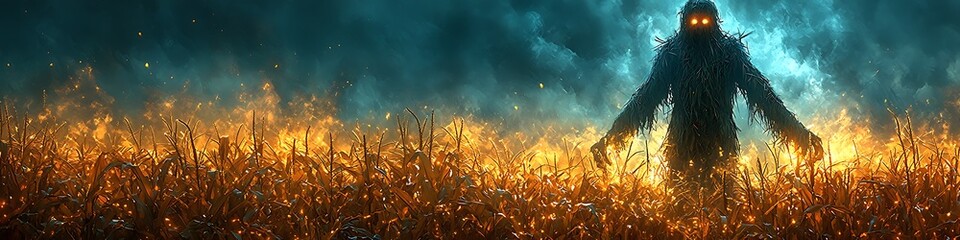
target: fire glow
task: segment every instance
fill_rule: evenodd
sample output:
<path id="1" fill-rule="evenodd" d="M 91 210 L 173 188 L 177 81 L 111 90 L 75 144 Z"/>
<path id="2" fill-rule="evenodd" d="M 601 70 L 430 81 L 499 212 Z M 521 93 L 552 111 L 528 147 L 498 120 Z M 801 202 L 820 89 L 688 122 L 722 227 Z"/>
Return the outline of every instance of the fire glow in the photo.
<path id="1" fill-rule="evenodd" d="M 116 116 L 105 110 L 115 103 L 109 96 L 84 94 L 101 92 L 89 67 L 77 73 L 72 84 L 52 92 L 59 101 L 47 103 L 40 114 L 29 115 L 5 104 L 2 118 L 3 154 L 3 192 L 8 198 L 0 202 L 0 225 L 27 226 L 53 220 L 62 224 L 22 235 L 29 236 L 74 236 L 92 233 L 70 224 L 92 216 L 111 216 L 91 223 L 100 228 L 123 226 L 122 237 L 144 232 L 161 237 L 190 236 L 233 236 L 303 238 L 358 236 L 409 237 L 574 237 L 599 238 L 660 235 L 693 237 L 804 236 L 812 231 L 839 237 L 891 236 L 886 234 L 915 234 L 929 237 L 958 235 L 954 211 L 958 210 L 957 142 L 948 133 L 949 125 L 913 126 L 910 119 L 891 112 L 899 128 L 890 137 L 872 133 L 866 123 L 854 121 L 845 110 L 809 119 L 809 127 L 822 135 L 827 155 L 822 161 L 810 162 L 778 144 L 744 146 L 737 168 L 729 170 L 736 187 L 733 192 L 689 191 L 665 183 L 666 168 L 658 152 L 666 129 L 662 125 L 634 140 L 628 150 L 614 154 L 614 165 L 604 172 L 593 166 L 587 146 L 602 135 L 595 126 L 546 125 L 524 131 L 506 131 L 497 123 L 470 116 L 450 116 L 418 110 L 383 115 L 382 123 L 345 123 L 335 117 L 336 103 L 314 97 L 282 102 L 269 82 L 258 86 L 256 93 L 239 95 L 240 106 L 225 107 L 216 101 L 194 101 L 182 95 L 151 104 L 142 117 Z M 55 202 L 57 210 L 37 205 L 49 196 L 74 203 Z M 32 220 L 24 214 L 40 214 L 42 220 Z M 23 184 L 33 178 L 38 184 Z"/>

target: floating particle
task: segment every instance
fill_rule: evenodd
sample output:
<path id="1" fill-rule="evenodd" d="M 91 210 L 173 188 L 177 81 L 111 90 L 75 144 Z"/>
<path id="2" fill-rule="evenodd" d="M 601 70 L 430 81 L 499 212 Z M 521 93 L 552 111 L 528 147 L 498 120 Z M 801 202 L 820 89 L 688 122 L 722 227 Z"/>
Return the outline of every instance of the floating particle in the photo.
<path id="1" fill-rule="evenodd" d="M 148 62 L 147 61 L 144 65 L 145 68 L 149 69 L 150 66 Z"/>

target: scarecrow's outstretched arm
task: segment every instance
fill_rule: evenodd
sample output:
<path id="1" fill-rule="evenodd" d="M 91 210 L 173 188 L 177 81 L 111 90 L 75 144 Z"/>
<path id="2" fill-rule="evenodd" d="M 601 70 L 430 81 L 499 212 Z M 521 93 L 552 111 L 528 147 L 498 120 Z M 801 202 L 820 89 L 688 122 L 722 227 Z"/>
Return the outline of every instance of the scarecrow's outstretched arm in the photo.
<path id="1" fill-rule="evenodd" d="M 767 130 L 780 141 L 791 144 L 801 150 L 804 155 L 810 154 L 812 158 L 821 159 L 823 154 L 820 138 L 806 128 L 784 105 L 782 101 L 774 92 L 767 78 L 763 76 L 759 70 L 750 63 L 747 54 L 741 54 L 740 59 L 733 64 L 735 73 L 744 75 L 735 78 L 741 80 L 736 83 L 747 103 L 753 118 L 758 118 L 767 125 Z"/>
<path id="2" fill-rule="evenodd" d="M 607 146 L 612 146 L 617 149 L 622 149 L 626 141 L 632 138 L 641 129 L 649 129 L 655 122 L 657 113 L 661 107 L 667 103 L 675 73 L 679 70 L 675 55 L 662 46 L 655 60 L 650 74 L 646 82 L 641 85 L 624 106 L 622 112 L 618 115 L 609 131 L 591 149 L 597 162 L 601 164 L 610 164 L 605 152 Z"/>

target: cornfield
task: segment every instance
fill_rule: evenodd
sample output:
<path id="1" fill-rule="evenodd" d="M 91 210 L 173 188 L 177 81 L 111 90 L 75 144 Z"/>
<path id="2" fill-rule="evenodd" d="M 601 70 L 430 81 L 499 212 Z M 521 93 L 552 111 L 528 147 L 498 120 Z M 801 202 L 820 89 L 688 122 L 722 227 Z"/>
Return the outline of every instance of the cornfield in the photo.
<path id="1" fill-rule="evenodd" d="M 957 170 L 960 147 L 917 132 L 906 117 L 895 116 L 898 128 L 886 144 L 873 146 L 835 145 L 821 161 L 797 159 L 787 150 L 771 146 L 769 156 L 744 155 L 737 167 L 722 170 L 721 187 L 674 184 L 664 178 L 666 167 L 654 157 L 656 150 L 634 146 L 618 156 L 618 163 L 608 169 L 596 169 L 586 148 L 598 134 L 586 130 L 573 137 L 549 137 L 550 145 L 515 135 L 489 132 L 497 127 L 455 117 L 438 124 L 432 113 L 396 113 L 390 127 L 347 126 L 326 120 L 316 125 L 281 124 L 268 113 L 247 112 L 233 125 L 156 114 L 156 124 L 139 125 L 100 116 L 75 123 L 43 114 L 20 114 L 6 106 L 0 115 L 0 234 L 13 238 L 70 239 L 167 238 L 240 239 L 413 239 L 424 238 L 459 239 L 518 239 L 787 238 L 902 238 L 941 239 L 960 235 L 957 221 L 960 208 L 960 181 Z M 839 148 L 852 148 L 841 164 L 834 154 Z"/>

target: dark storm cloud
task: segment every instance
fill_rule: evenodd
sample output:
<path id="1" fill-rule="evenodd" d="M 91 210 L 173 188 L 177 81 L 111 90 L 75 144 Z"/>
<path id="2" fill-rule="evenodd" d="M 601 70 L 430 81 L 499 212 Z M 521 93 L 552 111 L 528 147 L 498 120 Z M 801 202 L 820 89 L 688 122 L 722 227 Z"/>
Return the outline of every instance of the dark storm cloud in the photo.
<path id="1" fill-rule="evenodd" d="M 349 117 L 426 105 L 486 116 L 510 115 L 515 106 L 523 106 L 527 112 L 558 117 L 560 109 L 594 113 L 607 99 L 601 97 L 613 86 L 618 87 L 610 61 L 637 47 L 635 28 L 624 17 L 636 15 L 636 10 L 623 10 L 619 4 L 607 2 L 565 1 L 561 2 L 437 1 L 289 1 L 249 4 L 220 1 L 185 2 L 137 1 L 31 1 L 4 4 L 3 22 L 9 27 L 0 43 L 3 47 L 3 60 L 14 65 L 4 71 L 4 94 L 39 94 L 65 82 L 78 67 L 91 64 L 100 85 L 127 110 L 180 90 L 182 85 L 189 84 L 188 93 L 202 97 L 220 96 L 226 99 L 240 91 L 239 83 L 258 84 L 265 80 L 274 84 L 283 100 L 306 95 L 336 96 L 342 115 Z M 556 96 L 566 99 L 565 106 L 554 105 Z M 536 93 L 542 81 L 546 89 Z"/>
<path id="2" fill-rule="evenodd" d="M 889 99 L 892 107 L 899 109 L 911 107 L 923 116 L 935 116 L 941 112 L 953 122 L 960 120 L 960 101 L 960 71 L 957 67 L 960 62 L 960 19 L 952 17 L 960 11 L 960 1 L 922 1 L 918 2 L 888 1 L 866 2 L 856 5 L 840 1 L 837 7 L 847 13 L 846 31 L 835 47 L 841 51 L 823 53 L 828 62 L 824 71 L 833 74 L 834 83 L 827 87 L 850 93 L 864 95 L 863 105 L 872 106 L 868 113 L 876 117 L 884 113 L 875 107 L 885 99 Z"/>
<path id="3" fill-rule="evenodd" d="M 960 120 L 958 96 L 960 96 L 960 40 L 960 19 L 951 16 L 960 12 L 960 2 L 954 1 L 730 1 L 729 7 L 741 25 L 760 34 L 783 33 L 782 41 L 772 44 L 782 44 L 790 59 L 802 61 L 820 73 L 799 74 L 803 77 L 822 78 L 814 84 L 804 84 L 804 80 L 781 82 L 781 91 L 788 94 L 808 92 L 813 88 L 813 94 L 838 95 L 863 117 L 872 120 L 879 129 L 888 128 L 891 120 L 887 108 L 900 111 L 909 109 L 924 121 L 943 120 L 954 122 Z M 784 62 L 772 61 L 775 66 Z M 768 44 L 754 42 L 756 46 Z"/>
<path id="4" fill-rule="evenodd" d="M 82 66 L 91 65 L 98 82 L 123 111 L 136 111 L 148 102 L 182 92 L 200 98 L 230 99 L 240 92 L 256 89 L 239 87 L 240 83 L 256 86 L 265 81 L 272 83 L 283 101 L 314 95 L 336 99 L 341 117 L 358 118 L 427 105 L 455 114 L 475 114 L 484 118 L 581 119 L 598 122 L 609 122 L 621 102 L 645 79 L 653 53 L 654 37 L 668 38 L 677 27 L 677 11 L 682 2 L 646 0 L 636 1 L 403 1 L 374 0 L 368 1 L 267 1 L 255 3 L 230 1 L 17 1 L 0 3 L 0 23 L 4 27 L 0 42 L 0 62 L 12 64 L 0 71 L 0 92 L 5 96 L 39 96 L 41 92 L 63 84 Z M 789 106 L 797 106 L 799 115 L 817 113 L 802 101 L 824 100 L 825 96 L 844 95 L 868 117 L 884 117 L 884 98 L 900 107 L 923 104 L 917 111 L 931 113 L 952 107 L 956 97 L 960 67 L 958 21 L 946 17 L 960 11 L 956 2 L 864 1 L 801 1 L 783 2 L 757 1 L 718 1 L 726 30 L 756 32 L 746 40 L 759 68 L 769 75 Z"/>

